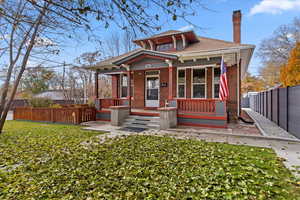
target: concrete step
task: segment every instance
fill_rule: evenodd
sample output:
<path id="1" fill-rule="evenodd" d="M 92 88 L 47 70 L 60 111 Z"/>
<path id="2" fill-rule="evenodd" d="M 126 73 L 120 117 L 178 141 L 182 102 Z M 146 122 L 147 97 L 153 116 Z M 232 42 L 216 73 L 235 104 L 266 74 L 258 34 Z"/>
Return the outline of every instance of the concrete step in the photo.
<path id="1" fill-rule="evenodd" d="M 125 122 L 133 122 L 148 123 L 152 123 L 157 124 L 158 122 L 158 125 L 160 121 L 158 120 L 152 120 L 138 119 L 132 118 L 129 118 L 125 119 Z"/>
<path id="2" fill-rule="evenodd" d="M 141 120 L 154 121 L 158 121 L 159 123 L 160 117 L 145 116 L 131 115 L 129 115 L 127 119 L 134 119 Z"/>
<path id="3" fill-rule="evenodd" d="M 126 123 L 133 123 L 147 125 L 159 125 L 159 122 L 147 121 L 139 120 L 135 120 L 127 119 L 123 122 Z"/>
<path id="4" fill-rule="evenodd" d="M 126 122 L 121 126 L 125 127 L 123 126 L 128 127 L 134 127 L 138 126 L 136 127 L 147 128 L 152 129 L 152 128 L 156 129 L 160 127 L 160 124 L 148 123 L 132 122 Z"/>
<path id="5" fill-rule="evenodd" d="M 122 126 L 125 127 L 135 127 L 139 128 L 154 129 L 159 129 L 160 125 L 160 119 L 159 117 L 147 116 L 129 115 L 125 120 Z"/>

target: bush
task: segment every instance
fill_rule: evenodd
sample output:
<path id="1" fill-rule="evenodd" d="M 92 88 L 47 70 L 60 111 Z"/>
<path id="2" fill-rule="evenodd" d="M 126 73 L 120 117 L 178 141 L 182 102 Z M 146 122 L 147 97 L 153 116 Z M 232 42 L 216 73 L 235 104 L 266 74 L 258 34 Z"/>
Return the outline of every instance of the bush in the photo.
<path id="1" fill-rule="evenodd" d="M 29 99 L 29 105 L 33 107 L 51 107 L 49 106 L 53 105 L 53 101 L 51 99 L 47 98 L 33 98 Z"/>
<path id="2" fill-rule="evenodd" d="M 54 104 L 49 106 L 52 108 L 61 108 L 63 107 L 59 104 Z"/>
<path id="3" fill-rule="evenodd" d="M 89 98 L 88 101 L 88 105 L 91 107 L 95 107 L 95 99 L 93 98 Z"/>

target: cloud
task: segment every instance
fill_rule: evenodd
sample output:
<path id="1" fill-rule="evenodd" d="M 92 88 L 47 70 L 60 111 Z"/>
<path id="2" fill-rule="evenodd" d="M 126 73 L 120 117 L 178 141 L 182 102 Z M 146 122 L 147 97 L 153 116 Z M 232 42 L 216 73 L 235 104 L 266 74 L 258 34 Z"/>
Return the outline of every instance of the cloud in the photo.
<path id="1" fill-rule="evenodd" d="M 180 30 L 178 31 L 187 31 L 195 29 L 194 28 L 194 26 L 192 25 L 187 25 L 178 29 Z"/>
<path id="2" fill-rule="evenodd" d="M 257 13 L 262 13 L 279 14 L 285 11 L 294 10 L 300 10 L 300 0 L 263 0 L 257 4 L 253 7 L 251 9 L 249 14 L 252 15 L 259 14 Z"/>

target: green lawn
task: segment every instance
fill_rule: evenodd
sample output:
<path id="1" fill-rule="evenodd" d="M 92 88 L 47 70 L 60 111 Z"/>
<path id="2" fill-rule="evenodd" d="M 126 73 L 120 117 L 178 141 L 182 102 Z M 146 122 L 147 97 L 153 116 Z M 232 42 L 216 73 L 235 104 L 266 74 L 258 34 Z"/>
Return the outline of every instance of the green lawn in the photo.
<path id="1" fill-rule="evenodd" d="M 86 200 L 99 199 L 245 199 L 300 199 L 300 190 L 290 173 L 282 164 L 273 151 L 269 149 L 187 140 L 180 140 L 164 137 L 140 136 L 132 136 L 125 139 L 120 139 L 88 149 L 83 148 L 79 143 L 99 133 L 83 131 L 77 126 L 58 125 L 24 122 L 8 121 L 5 127 L 5 133 L 0 136 L 0 174 L 0 199 L 82 199 Z"/>

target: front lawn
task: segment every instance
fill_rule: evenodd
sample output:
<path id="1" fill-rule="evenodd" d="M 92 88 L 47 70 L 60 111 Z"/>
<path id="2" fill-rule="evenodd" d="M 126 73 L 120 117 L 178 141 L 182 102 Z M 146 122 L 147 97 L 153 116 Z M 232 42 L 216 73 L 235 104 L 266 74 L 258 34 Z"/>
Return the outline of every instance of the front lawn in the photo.
<path id="1" fill-rule="evenodd" d="M 86 149 L 80 143 L 99 133 L 83 131 L 77 126 L 72 126 L 10 121 L 5 125 L 5 133 L 0 136 L 0 199 L 133 199 L 273 199 L 300 199 L 300 193 L 290 172 L 285 168 L 272 150 L 268 149 L 189 140 L 179 140 L 166 137 L 144 136 L 131 136 L 125 139 L 120 139 Z"/>

